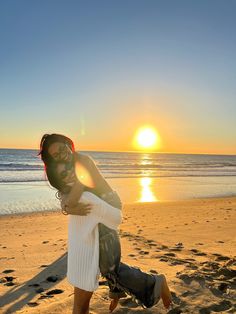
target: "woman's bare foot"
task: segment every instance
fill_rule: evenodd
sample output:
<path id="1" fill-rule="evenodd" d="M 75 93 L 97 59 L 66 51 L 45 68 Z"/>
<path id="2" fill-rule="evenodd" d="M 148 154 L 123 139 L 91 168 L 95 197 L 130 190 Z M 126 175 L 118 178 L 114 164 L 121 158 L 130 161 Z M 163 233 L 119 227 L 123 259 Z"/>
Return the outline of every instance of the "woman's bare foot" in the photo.
<path id="1" fill-rule="evenodd" d="M 172 302 L 172 298 L 171 295 L 166 279 L 164 275 L 161 276 L 163 276 L 162 278 L 161 293 L 161 297 L 164 305 L 167 310 L 170 306 Z"/>
<path id="2" fill-rule="evenodd" d="M 168 309 L 172 302 L 171 294 L 165 277 L 163 274 L 159 274 L 161 275 L 154 275 L 155 279 L 155 283 L 153 291 L 153 298 L 154 302 L 153 302 L 152 306 L 158 303 L 160 299 L 161 298 L 166 309 Z"/>
<path id="3" fill-rule="evenodd" d="M 112 299 L 109 307 L 110 313 L 114 311 L 114 310 L 117 306 L 118 304 L 119 298 L 114 298 L 116 299 Z"/>

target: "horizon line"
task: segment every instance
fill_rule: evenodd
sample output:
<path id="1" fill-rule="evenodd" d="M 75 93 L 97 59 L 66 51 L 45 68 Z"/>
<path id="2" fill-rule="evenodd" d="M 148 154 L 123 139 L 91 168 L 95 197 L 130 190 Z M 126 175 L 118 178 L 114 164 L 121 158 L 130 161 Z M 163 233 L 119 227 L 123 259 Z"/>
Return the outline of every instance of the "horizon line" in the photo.
<path id="1" fill-rule="evenodd" d="M 77 150 L 75 151 L 88 152 L 98 152 L 117 153 L 134 153 L 153 154 L 168 154 L 195 155 L 212 155 L 231 156 L 236 156 L 236 153 L 205 153 L 207 152 L 195 153 L 177 152 L 167 152 L 153 151 L 135 150 L 94 150 L 96 149 L 90 150 L 92 149 L 88 150 L 84 149 L 86 150 Z M 11 148 L 5 147 L 0 147 L 0 149 L 11 150 L 40 150 L 37 148 L 15 148 L 9 147 Z"/>

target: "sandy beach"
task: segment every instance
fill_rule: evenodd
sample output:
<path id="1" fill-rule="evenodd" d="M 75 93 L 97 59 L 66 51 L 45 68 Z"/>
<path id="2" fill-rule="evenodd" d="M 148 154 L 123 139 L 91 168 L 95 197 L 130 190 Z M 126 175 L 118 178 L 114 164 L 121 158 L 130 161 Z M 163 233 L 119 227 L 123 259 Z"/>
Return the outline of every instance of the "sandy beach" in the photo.
<path id="1" fill-rule="evenodd" d="M 140 267 L 143 271 L 165 273 L 173 296 L 174 308 L 167 313 L 236 313 L 236 262 L 235 257 L 236 239 L 235 235 L 236 217 L 236 197 L 233 198 L 215 198 L 149 203 L 134 203 L 124 205 L 123 214 L 123 222 L 120 228 L 120 233 L 122 245 L 122 260 L 128 264 Z M 72 313 L 73 288 L 66 280 L 67 224 L 67 217 L 58 212 L 41 212 L 39 213 L 1 216 L 0 241 L 0 313 Z M 92 297 L 90 312 L 96 314 L 109 313 L 108 288 L 104 279 L 100 277 L 100 284 L 99 288 Z M 122 299 L 114 313 L 166 313 L 161 301 L 154 307 L 150 309 L 143 309 L 136 305 L 128 295 L 126 299 Z"/>

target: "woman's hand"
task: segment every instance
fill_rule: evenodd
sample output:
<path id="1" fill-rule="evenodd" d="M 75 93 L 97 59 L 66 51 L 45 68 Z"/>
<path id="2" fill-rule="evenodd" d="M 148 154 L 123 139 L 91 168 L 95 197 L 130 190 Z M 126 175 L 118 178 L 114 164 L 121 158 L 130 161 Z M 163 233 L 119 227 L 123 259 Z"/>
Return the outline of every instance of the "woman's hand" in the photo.
<path id="1" fill-rule="evenodd" d="M 84 203 L 80 202 L 74 207 L 69 207 L 65 205 L 63 209 L 65 211 L 69 214 L 72 215 L 86 216 L 91 212 L 92 208 L 92 204 Z"/>

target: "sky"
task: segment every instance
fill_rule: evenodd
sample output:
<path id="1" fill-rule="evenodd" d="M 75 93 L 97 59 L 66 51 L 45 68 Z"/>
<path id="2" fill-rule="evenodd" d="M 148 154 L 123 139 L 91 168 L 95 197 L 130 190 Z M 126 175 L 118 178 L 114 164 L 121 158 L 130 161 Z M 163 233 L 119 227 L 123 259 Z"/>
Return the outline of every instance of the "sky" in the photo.
<path id="1" fill-rule="evenodd" d="M 153 126 L 158 132 L 161 139 L 160 152 L 185 153 L 236 154 L 236 35 L 236 0 L 177 0 L 125 0 L 113 1 L 105 0 L 69 1 L 53 0 L 48 1 L 11 0 L 0 2 L 0 106 L 1 112 L 0 135 L 0 148 L 38 148 L 43 133 L 61 133 L 73 138 L 77 150 L 130 151 L 134 150 L 132 143 L 134 135 L 138 128 L 147 124 Z"/>

